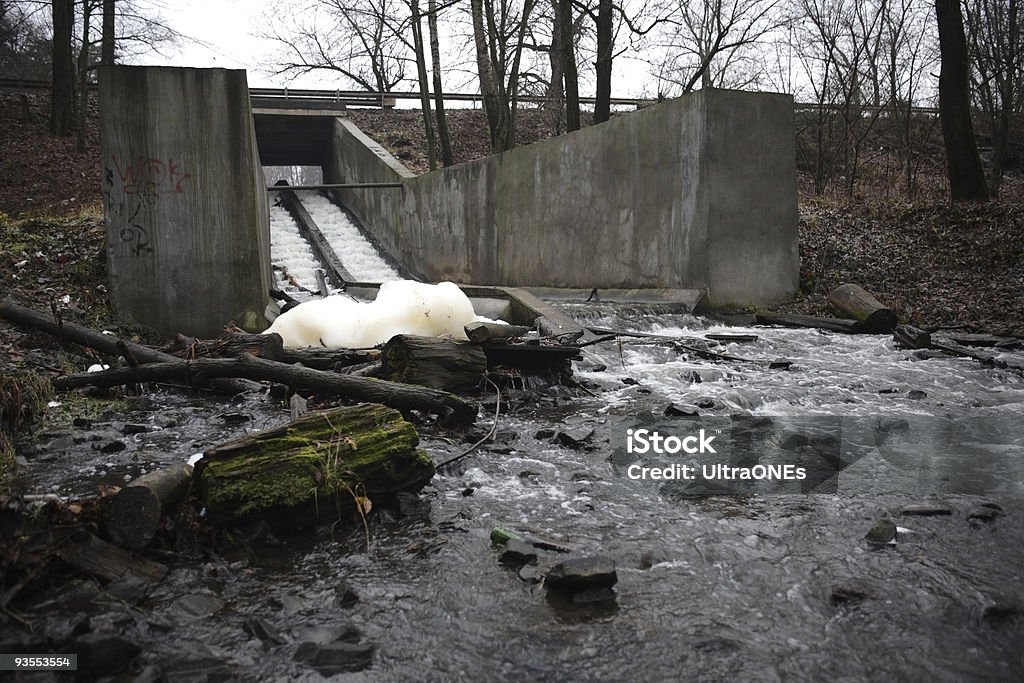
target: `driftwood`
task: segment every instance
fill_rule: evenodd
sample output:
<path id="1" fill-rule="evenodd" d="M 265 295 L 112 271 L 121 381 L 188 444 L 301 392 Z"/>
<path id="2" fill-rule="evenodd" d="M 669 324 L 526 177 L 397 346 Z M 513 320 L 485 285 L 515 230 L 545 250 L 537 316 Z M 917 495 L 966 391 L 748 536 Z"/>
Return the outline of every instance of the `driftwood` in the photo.
<path id="1" fill-rule="evenodd" d="M 932 341 L 931 334 L 924 330 L 908 325 L 897 325 L 893 332 L 894 340 L 903 347 L 914 349 L 918 349 L 931 348 Z"/>
<path id="2" fill-rule="evenodd" d="M 137 364 L 180 362 L 176 357 L 145 346 L 122 340 L 115 336 L 106 334 L 66 321 L 55 320 L 49 315 L 22 306 L 9 299 L 4 299 L 0 304 L 0 316 L 18 324 L 45 332 L 63 339 L 89 347 L 103 354 L 115 357 L 126 356 L 129 364 Z M 216 379 L 208 385 L 212 388 L 232 394 L 242 393 L 250 388 L 246 384 L 228 379 Z"/>
<path id="3" fill-rule="evenodd" d="M 169 353 L 179 358 L 189 359 L 207 357 L 234 357 L 241 353 L 248 353 L 257 357 L 280 361 L 284 354 L 282 337 L 276 334 L 258 334 L 233 332 L 224 334 L 221 338 L 209 340 L 199 339 L 180 334 L 176 337 L 173 347 L 164 349 Z"/>
<path id="4" fill-rule="evenodd" d="M 208 450 L 197 464 L 194 476 L 197 497 L 205 507 L 210 523 L 222 524 L 244 519 L 260 518 L 289 527 L 354 511 L 366 514 L 370 505 L 385 502 L 401 491 L 417 491 L 433 478 L 434 466 L 428 454 L 416 448 L 419 439 L 414 427 L 395 410 L 371 403 L 307 414 L 284 425 L 225 443 Z"/>
<path id="5" fill-rule="evenodd" d="M 451 418 L 458 422 L 472 422 L 477 414 L 476 406 L 448 393 L 427 388 L 300 367 L 257 358 L 245 353 L 232 359 L 199 359 L 188 361 L 174 358 L 173 362 L 148 364 L 135 368 L 122 368 L 93 373 L 76 374 L 54 380 L 55 389 L 68 389 L 90 386 L 106 387 L 139 382 L 177 380 L 200 382 L 219 377 L 239 377 L 253 380 L 268 381 L 289 385 L 294 391 L 336 394 L 355 400 L 378 403 L 404 410 L 414 409 L 427 411 Z"/>
<path id="6" fill-rule="evenodd" d="M 479 346 L 475 344 L 432 337 L 409 335 L 395 335 L 385 344 L 382 354 L 382 371 L 385 378 L 393 381 L 424 386 L 447 391 L 468 391 L 478 389 L 487 370 L 487 358 Z"/>
<path id="7" fill-rule="evenodd" d="M 756 323 L 764 325 L 775 325 L 789 327 L 814 328 L 849 334 L 854 334 L 867 332 L 858 320 L 834 318 L 827 318 L 803 315 L 781 315 L 766 313 L 757 313 L 755 317 Z"/>
<path id="8" fill-rule="evenodd" d="M 156 534 L 166 510 L 182 499 L 188 490 L 193 468 L 184 462 L 146 474 L 135 479 L 110 499 L 104 514 L 106 532 L 112 542 L 120 546 L 133 550 L 145 548 Z"/>
<path id="9" fill-rule="evenodd" d="M 1010 370 L 1018 374 L 1024 374 L 1024 368 L 1010 365 L 989 353 L 979 352 L 966 348 L 952 339 L 937 336 L 915 327 L 907 325 L 900 325 L 894 329 L 894 340 L 903 347 L 914 349 L 928 349 L 937 350 L 950 355 L 968 358 L 979 362 L 984 366 Z"/>
<path id="10" fill-rule="evenodd" d="M 169 571 L 166 566 L 137 556 L 127 550 L 101 540 L 89 533 L 81 531 L 74 534 L 60 545 L 57 554 L 66 563 L 94 576 L 110 581 L 133 576 L 152 582 L 161 581 Z"/>
<path id="11" fill-rule="evenodd" d="M 299 363 L 307 367 L 323 370 L 339 370 L 346 367 L 380 360 L 380 351 L 373 349 L 329 349 L 309 347 L 295 348 L 285 348 L 282 339 L 277 333 L 266 334 L 230 333 L 214 340 L 204 340 L 178 335 L 174 349 L 170 351 L 176 357 L 189 359 L 211 357 L 232 358 L 241 353 L 248 353 L 257 357 L 290 364 Z"/>
<path id="12" fill-rule="evenodd" d="M 898 322 L 895 312 L 881 303 L 867 291 L 855 284 L 842 284 L 831 291 L 828 298 L 829 305 L 841 314 L 859 321 L 867 333 L 891 333 L 894 329 Z"/>
<path id="13" fill-rule="evenodd" d="M 469 340 L 476 343 L 480 343 L 488 341 L 495 341 L 518 337 L 527 334 L 528 328 L 521 326 L 496 323 L 474 322 L 465 326 L 464 330 Z"/>

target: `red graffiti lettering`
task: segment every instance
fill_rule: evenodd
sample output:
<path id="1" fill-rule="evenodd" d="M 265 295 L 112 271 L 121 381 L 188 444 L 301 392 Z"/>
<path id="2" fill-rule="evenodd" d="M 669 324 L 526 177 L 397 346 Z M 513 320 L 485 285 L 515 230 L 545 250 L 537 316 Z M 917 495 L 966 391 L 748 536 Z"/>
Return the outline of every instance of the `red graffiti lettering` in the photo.
<path id="1" fill-rule="evenodd" d="M 166 160 L 155 158 L 141 158 L 132 163 L 125 164 L 115 155 L 111 155 L 112 163 L 126 195 L 140 195 L 153 198 L 168 194 L 183 194 L 192 184 L 193 176 L 182 167 L 180 163 L 170 158 Z M 108 167 L 108 178 L 112 176 Z"/>

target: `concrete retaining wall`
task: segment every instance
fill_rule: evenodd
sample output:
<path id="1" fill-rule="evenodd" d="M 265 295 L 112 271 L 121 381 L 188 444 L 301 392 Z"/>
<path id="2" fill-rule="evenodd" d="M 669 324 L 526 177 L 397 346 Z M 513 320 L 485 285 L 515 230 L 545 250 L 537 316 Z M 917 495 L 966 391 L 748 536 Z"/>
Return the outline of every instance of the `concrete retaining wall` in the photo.
<path id="1" fill-rule="evenodd" d="M 338 195 L 382 244 L 411 269 L 428 279 L 517 286 L 633 288 L 708 288 L 711 305 L 747 305 L 782 300 L 792 295 L 798 286 L 797 207 L 793 112 L 791 96 L 707 89 L 558 138 L 416 177 L 345 119 L 336 119 L 333 158 L 325 170 L 325 182 L 404 181 L 403 190 L 345 190 Z"/>
<path id="2" fill-rule="evenodd" d="M 271 282 L 267 193 L 257 154 L 245 72 L 214 69 L 120 66 L 102 70 L 100 81 L 101 139 L 110 295 L 118 312 L 169 336 L 177 332 L 206 337 L 217 337 L 229 320 L 253 332 L 265 328 L 263 314 Z"/>

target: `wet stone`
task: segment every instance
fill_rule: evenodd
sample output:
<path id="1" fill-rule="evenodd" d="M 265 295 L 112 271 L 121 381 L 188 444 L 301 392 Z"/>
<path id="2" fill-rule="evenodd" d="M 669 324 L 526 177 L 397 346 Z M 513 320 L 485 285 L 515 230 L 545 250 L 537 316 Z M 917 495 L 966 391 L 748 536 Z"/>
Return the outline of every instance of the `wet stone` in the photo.
<path id="1" fill-rule="evenodd" d="M 520 580 L 526 583 L 534 584 L 539 583 L 542 577 L 540 569 L 534 565 L 530 564 L 526 564 L 519 568 L 517 575 Z"/>
<path id="2" fill-rule="evenodd" d="M 770 361 L 768 365 L 768 370 L 787 370 L 792 366 L 792 361 L 784 359 L 775 359 L 777 360 Z"/>
<path id="3" fill-rule="evenodd" d="M 575 427 L 559 432 L 556 438 L 557 442 L 562 445 L 571 448 L 582 448 L 595 432 L 592 428 L 584 427 Z"/>
<path id="4" fill-rule="evenodd" d="M 641 570 L 648 570 L 658 564 L 670 561 L 671 557 L 666 549 L 662 548 L 656 548 L 643 551 L 640 556 L 638 565 Z"/>
<path id="5" fill-rule="evenodd" d="M 80 429 L 90 429 L 93 425 L 93 420 L 88 418 L 82 417 L 77 417 L 72 421 L 73 426 Z"/>
<path id="6" fill-rule="evenodd" d="M 125 423 L 121 430 L 124 435 L 133 435 L 146 433 L 150 431 L 149 426 L 141 423 Z"/>
<path id="7" fill-rule="evenodd" d="M 374 648 L 371 644 L 335 643 L 324 645 L 304 641 L 297 649 L 293 659 L 314 669 L 324 676 L 332 676 L 340 673 L 361 671 L 371 664 L 374 652 Z"/>
<path id="8" fill-rule="evenodd" d="M 912 390 L 908 392 L 907 397 L 912 400 L 922 400 L 927 398 L 927 393 L 923 391 L 919 390 Z"/>
<path id="9" fill-rule="evenodd" d="M 148 595 L 153 586 L 151 583 L 139 577 L 129 574 L 123 578 L 109 584 L 106 589 L 106 594 L 115 599 L 125 603 L 132 604 L 138 603 Z"/>
<path id="10" fill-rule="evenodd" d="M 698 370 L 689 370 L 680 374 L 679 379 L 683 381 L 688 382 L 691 384 L 703 383 L 703 378 Z"/>
<path id="11" fill-rule="evenodd" d="M 625 377 L 621 379 L 622 384 L 629 386 L 634 386 L 639 384 L 639 381 L 634 378 L 630 377 Z"/>
<path id="12" fill-rule="evenodd" d="M 699 409 L 696 405 L 673 402 L 666 407 L 663 412 L 665 416 L 678 416 L 693 417 L 701 415 Z"/>
<path id="13" fill-rule="evenodd" d="M 891 519 L 880 519 L 871 527 L 865 535 L 865 539 L 871 544 L 876 545 L 886 545 L 896 540 L 896 525 Z"/>
<path id="14" fill-rule="evenodd" d="M 243 627 L 244 631 L 250 635 L 260 640 L 265 646 L 269 647 L 283 644 L 287 642 L 286 638 L 279 633 L 275 628 L 264 620 L 258 617 L 250 617 L 244 622 Z"/>
<path id="15" fill-rule="evenodd" d="M 994 503 L 984 503 L 976 506 L 969 511 L 967 515 L 967 519 L 972 521 L 989 522 L 1004 514 L 1001 507 Z"/>
<path id="16" fill-rule="evenodd" d="M 850 580 L 832 585 L 830 593 L 830 601 L 833 606 L 837 606 L 853 604 L 860 602 L 872 596 L 872 591 L 866 584 L 858 580 Z"/>
<path id="17" fill-rule="evenodd" d="M 237 425 L 247 423 L 253 418 L 248 414 L 237 412 L 228 412 L 220 415 L 220 418 L 225 425 Z"/>
<path id="18" fill-rule="evenodd" d="M 93 448 L 103 453 L 116 453 L 125 450 L 127 446 L 123 440 L 117 439 L 106 441 L 101 441 L 93 445 Z"/>
<path id="19" fill-rule="evenodd" d="M 359 599 L 358 595 L 347 581 L 341 580 L 335 587 L 335 606 L 346 608 L 353 606 Z"/>
<path id="20" fill-rule="evenodd" d="M 115 674 L 125 669 L 141 653 L 141 648 L 135 644 L 122 638 L 97 634 L 86 634 L 76 639 L 69 649 L 78 656 L 78 664 L 79 674 L 87 673 L 92 679 Z"/>
<path id="21" fill-rule="evenodd" d="M 224 607 L 224 601 L 212 595 L 201 593 L 194 593 L 181 598 L 175 603 L 175 607 L 185 614 L 197 617 L 205 617 L 214 614 Z"/>
<path id="22" fill-rule="evenodd" d="M 566 593 L 573 593 L 593 588 L 608 588 L 617 583 L 617 575 L 614 561 L 610 558 L 602 556 L 574 558 L 555 565 L 546 575 L 545 584 L 550 590 Z"/>
<path id="23" fill-rule="evenodd" d="M 538 440 L 545 440 L 553 438 L 557 432 L 552 428 L 541 428 L 534 433 L 534 438 Z"/>
<path id="24" fill-rule="evenodd" d="M 505 548 L 499 557 L 499 562 L 504 565 L 516 567 L 528 564 L 536 563 L 538 555 L 536 549 L 531 545 L 523 541 L 516 539 L 511 539 L 505 544 Z"/>

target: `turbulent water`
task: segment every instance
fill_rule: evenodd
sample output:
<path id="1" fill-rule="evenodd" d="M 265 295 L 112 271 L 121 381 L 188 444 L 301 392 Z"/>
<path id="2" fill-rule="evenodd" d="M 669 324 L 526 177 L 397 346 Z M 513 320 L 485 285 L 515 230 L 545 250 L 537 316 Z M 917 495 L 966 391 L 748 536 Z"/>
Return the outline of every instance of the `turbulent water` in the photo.
<path id="1" fill-rule="evenodd" d="M 1024 524 L 1021 468 L 1024 380 L 1010 371 L 984 368 L 975 361 L 945 358 L 918 360 L 882 336 L 846 336 L 807 330 L 723 327 L 701 319 L 578 306 L 569 311 L 586 324 L 688 338 L 684 344 L 746 360 L 715 361 L 660 339 L 611 341 L 589 347 L 576 372 L 591 393 L 554 388 L 540 396 L 520 391 L 502 401 L 496 439 L 436 480 L 398 516 L 385 511 L 371 519 L 369 548 L 363 529 L 289 541 L 284 547 L 254 546 L 250 552 L 192 567 L 178 567 L 129 619 L 128 633 L 152 662 L 218 662 L 245 679 L 318 679 L 319 675 L 292 660 L 298 641 L 333 641 L 353 624 L 376 649 L 371 669 L 347 675 L 349 680 L 1003 680 L 1024 679 Z M 625 429 L 646 413 L 660 425 L 666 404 L 702 404 L 700 424 L 753 424 L 768 437 L 750 443 L 796 457 L 779 443 L 796 434 L 847 430 L 831 443 L 845 469 L 826 493 L 699 496 L 670 485 L 626 477 Z M 578 555 L 601 554 L 615 559 L 618 575 L 614 600 L 585 605 L 567 604 L 501 566 L 487 536 L 494 526 L 553 540 Z M 179 425 L 135 437 L 124 452 L 103 457 L 104 474 L 116 477 L 143 462 L 177 459 L 204 447 L 214 433 L 247 431 L 285 417 L 269 408 L 200 402 L 163 411 L 183 416 Z M 894 420 L 903 441 L 891 453 L 856 436 L 864 420 Z M 863 536 L 881 517 L 891 517 L 900 528 L 895 544 L 871 546 Z M 582 449 L 560 446 L 545 429 L 594 428 Z M 702 347 L 697 338 L 713 333 L 753 333 L 758 341 Z M 282 634 L 283 645 L 263 644 L 245 629 L 257 617 Z M 438 462 L 463 450 L 467 445 L 429 437 L 423 444 Z M 957 467 L 986 472 L 971 496 L 960 493 Z M 951 514 L 930 517 L 902 514 L 905 506 L 947 507 Z M 85 468 L 65 492 L 94 485 L 96 474 Z M 345 583 L 360 596 L 353 606 L 336 605 Z M 914 477 L 932 459 L 946 464 L 936 476 Z M 569 555 L 542 550 L 541 571 Z M 768 362 L 790 360 L 788 370 Z M 492 409 L 478 423 L 488 428 Z"/>
<path id="2" fill-rule="evenodd" d="M 1015 372 L 948 357 L 922 360 L 882 336 L 847 336 L 808 330 L 728 327 L 690 316 L 603 304 L 571 304 L 565 309 L 583 324 L 663 336 L 613 339 L 587 348 L 575 371 L 584 388 L 558 387 L 486 397 L 478 429 L 489 429 L 498 406 L 497 435 L 460 464 L 440 472 L 418 498 L 405 500 L 400 514 L 378 509 L 367 529 L 322 531 L 281 544 L 255 543 L 200 565 L 178 567 L 135 608 L 116 601 L 91 617 L 94 630 L 113 629 L 144 648 L 143 660 L 167 674 L 230 676 L 251 680 L 320 680 L 319 674 L 293 660 L 298 643 L 360 640 L 374 645 L 373 666 L 344 680 L 518 681 L 821 680 L 1024 681 L 1024 380 Z M 38 490 L 72 496 L 94 493 L 98 483 L 117 483 L 235 436 L 282 422 L 288 415 L 261 395 L 234 402 L 158 391 L 126 402 L 117 412 L 51 435 L 31 456 L 28 477 Z M 763 482 L 729 482 L 712 491 L 680 481 L 632 480 L 629 468 L 704 457 L 651 458 L 628 452 L 627 430 L 644 428 L 682 435 L 703 429 L 731 465 L 802 463 L 814 471 L 813 481 L 789 482 L 781 495 Z M 574 605 L 499 564 L 488 535 L 495 526 L 555 542 L 571 552 L 540 551 L 539 573 L 569 556 L 606 555 L 616 561 L 618 579 L 613 600 Z M 274 238 L 275 257 L 303 287 L 314 288 L 307 249 L 287 225 Z M 422 444 L 438 463 L 463 451 L 468 444 L 431 435 Z M 871 545 L 864 536 L 881 517 L 899 526 L 895 544 Z M 579 448 L 563 445 L 553 434 L 579 428 L 584 439 Z M 715 344 L 705 334 L 754 334 L 754 341 Z M 998 360 L 1024 366 L 1022 354 L 1004 352 Z M 360 597 L 352 606 L 338 603 L 349 588 Z M 257 638 L 254 622 L 278 633 Z M 927 516 L 905 514 L 908 506 L 938 514 Z"/>

